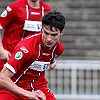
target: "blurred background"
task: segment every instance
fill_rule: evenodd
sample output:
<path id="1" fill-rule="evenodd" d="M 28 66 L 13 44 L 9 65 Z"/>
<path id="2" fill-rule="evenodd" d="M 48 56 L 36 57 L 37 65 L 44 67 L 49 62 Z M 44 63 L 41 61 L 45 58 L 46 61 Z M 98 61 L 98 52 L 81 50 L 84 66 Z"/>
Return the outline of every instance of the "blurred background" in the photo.
<path id="1" fill-rule="evenodd" d="M 62 36 L 60 40 L 61 40 L 65 48 L 65 50 L 63 54 L 57 59 L 57 65 L 55 69 L 53 70 L 47 70 L 47 73 L 46 73 L 48 81 L 49 81 L 49 87 L 53 93 L 54 93 L 57 98 L 57 100 L 100 100 L 100 53 L 100 0 L 42 0 L 45 2 L 50 5 L 53 9 L 54 10 L 60 11 L 65 17 L 66 19 L 65 34 Z M 16 0 L 0 0 L 0 13 L 2 13 L 6 6 Z"/>

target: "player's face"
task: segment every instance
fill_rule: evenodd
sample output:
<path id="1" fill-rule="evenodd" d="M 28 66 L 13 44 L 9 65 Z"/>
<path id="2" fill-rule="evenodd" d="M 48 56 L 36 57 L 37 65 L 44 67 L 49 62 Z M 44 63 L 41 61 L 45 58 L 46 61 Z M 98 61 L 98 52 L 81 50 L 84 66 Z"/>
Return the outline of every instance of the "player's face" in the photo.
<path id="1" fill-rule="evenodd" d="M 42 29 L 42 39 L 45 47 L 50 48 L 51 48 L 56 44 L 59 39 L 62 34 L 63 36 L 64 31 L 60 32 L 60 30 L 56 29 L 53 27 L 51 31 L 50 28 L 51 27 L 44 25 Z"/>

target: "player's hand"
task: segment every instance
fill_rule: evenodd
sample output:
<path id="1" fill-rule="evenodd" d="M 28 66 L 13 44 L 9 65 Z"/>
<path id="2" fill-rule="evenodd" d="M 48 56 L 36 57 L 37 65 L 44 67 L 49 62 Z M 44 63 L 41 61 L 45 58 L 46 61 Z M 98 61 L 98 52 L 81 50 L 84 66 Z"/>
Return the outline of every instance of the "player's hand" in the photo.
<path id="1" fill-rule="evenodd" d="M 50 69 L 54 69 L 56 65 L 56 61 L 51 64 L 49 66 Z"/>
<path id="2" fill-rule="evenodd" d="M 0 49 L 0 59 L 6 62 L 8 61 L 11 55 L 12 54 L 8 51 L 4 49 Z"/>
<path id="3" fill-rule="evenodd" d="M 44 93 L 40 90 L 35 90 L 37 91 L 30 92 L 24 97 L 26 97 L 30 100 L 46 100 L 46 97 Z"/>
<path id="4" fill-rule="evenodd" d="M 45 95 L 41 90 L 39 90 L 35 91 L 35 92 L 39 100 L 46 100 L 46 96 Z"/>

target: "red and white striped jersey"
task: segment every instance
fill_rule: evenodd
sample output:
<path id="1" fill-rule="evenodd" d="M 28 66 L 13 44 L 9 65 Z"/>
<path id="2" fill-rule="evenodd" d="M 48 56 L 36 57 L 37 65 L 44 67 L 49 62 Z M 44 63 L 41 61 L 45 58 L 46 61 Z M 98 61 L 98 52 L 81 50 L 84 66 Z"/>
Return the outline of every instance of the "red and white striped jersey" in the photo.
<path id="1" fill-rule="evenodd" d="M 12 55 L 9 60 L 5 65 L 6 67 L 14 73 L 16 73 L 12 78 L 13 81 L 19 86 L 27 90 L 34 90 L 34 88 L 35 86 L 35 89 L 42 88 L 40 87 L 47 86 L 47 80 L 45 78 L 45 71 L 48 67 L 48 64 L 53 63 L 53 60 L 57 57 L 61 55 L 64 50 L 64 48 L 61 42 L 59 41 L 50 49 L 44 47 L 42 40 L 42 34 L 40 33 L 41 34 L 36 34 L 29 37 L 27 37 L 19 43 L 17 45 L 15 48 L 13 53 L 12 54 Z"/>

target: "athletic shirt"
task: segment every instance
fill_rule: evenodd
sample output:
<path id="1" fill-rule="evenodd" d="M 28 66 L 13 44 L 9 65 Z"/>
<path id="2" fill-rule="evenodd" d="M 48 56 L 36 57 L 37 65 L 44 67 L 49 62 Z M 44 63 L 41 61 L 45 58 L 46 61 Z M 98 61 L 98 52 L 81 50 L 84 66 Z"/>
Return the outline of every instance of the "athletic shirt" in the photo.
<path id="1" fill-rule="evenodd" d="M 11 52 L 11 54 L 16 44 L 20 41 L 23 34 L 23 29 L 26 18 L 28 20 L 38 21 L 41 21 L 42 16 L 47 13 L 47 12 L 52 10 L 51 7 L 44 3 L 45 2 L 40 1 L 40 8 L 35 9 L 35 8 L 30 7 L 27 2 L 27 0 L 18 0 L 9 5 L 1 15 L 0 18 L 0 29 L 5 29 L 3 40 L 3 44 L 4 48 Z M 33 32 L 30 33 L 35 34 L 35 32 L 31 33 Z"/>
<path id="2" fill-rule="evenodd" d="M 12 78 L 13 82 L 19 86 L 27 90 L 32 91 L 35 89 L 38 89 L 44 86 L 45 88 L 47 85 L 47 81 L 45 77 L 45 71 L 48 67 L 48 64 L 53 63 L 54 59 L 59 56 L 61 55 L 64 50 L 64 48 L 61 42 L 59 41 L 50 49 L 45 48 L 43 45 L 42 38 L 42 34 L 36 34 L 34 35 L 33 35 L 29 37 L 27 37 L 19 43 L 17 45 L 15 48 L 13 53 L 12 54 L 12 55 L 9 60 L 4 66 L 8 68 L 10 70 L 15 74 Z"/>

